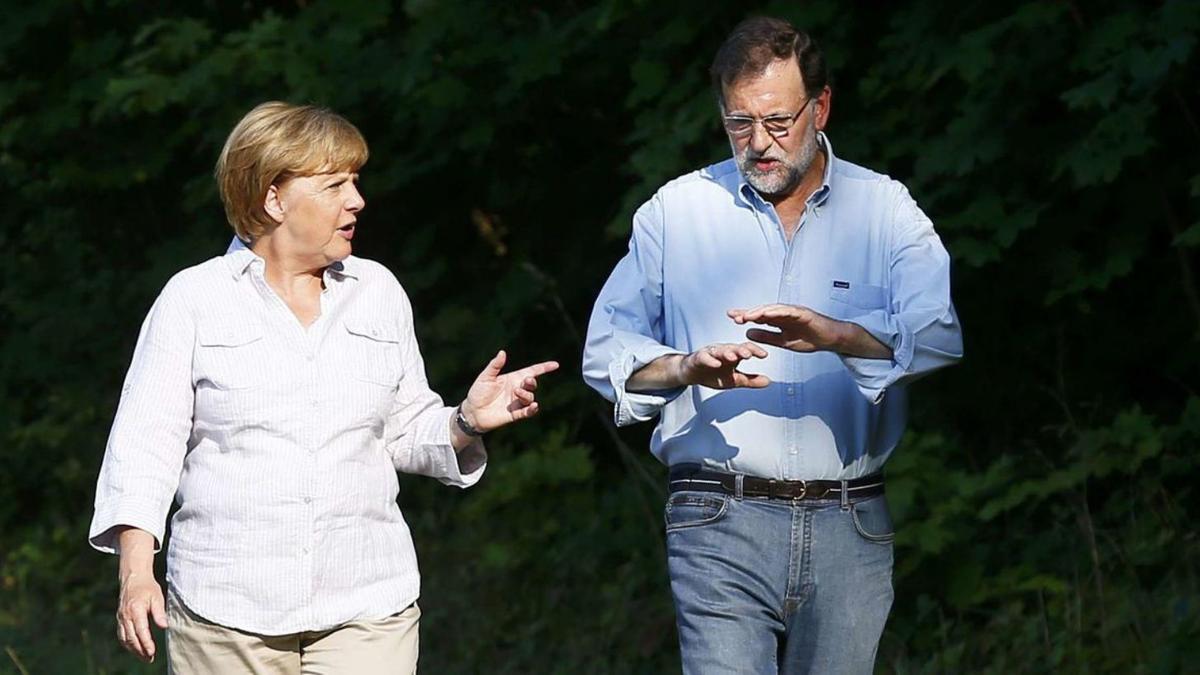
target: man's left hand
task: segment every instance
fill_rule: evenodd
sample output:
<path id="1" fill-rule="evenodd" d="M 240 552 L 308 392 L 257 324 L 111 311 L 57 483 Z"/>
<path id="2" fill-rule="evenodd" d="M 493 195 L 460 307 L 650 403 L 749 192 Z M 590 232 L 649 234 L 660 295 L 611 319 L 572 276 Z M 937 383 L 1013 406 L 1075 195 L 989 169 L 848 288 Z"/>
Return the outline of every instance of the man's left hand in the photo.
<path id="1" fill-rule="evenodd" d="M 833 319 L 802 306 L 779 304 L 757 306 L 749 310 L 733 309 L 728 311 L 728 315 L 738 324 L 755 323 L 767 325 L 779 330 L 773 331 L 756 328 L 749 329 L 746 334 L 750 340 L 799 352 L 832 351 L 844 355 L 875 359 L 892 359 L 893 350 L 857 324 Z"/>
<path id="2" fill-rule="evenodd" d="M 746 334 L 750 340 L 799 352 L 837 351 L 845 333 L 844 323 L 825 316 L 805 307 L 782 304 L 769 304 L 747 309 L 730 309 L 727 314 L 738 324 L 757 323 L 777 328 L 779 332 L 755 328 L 749 329 Z"/>

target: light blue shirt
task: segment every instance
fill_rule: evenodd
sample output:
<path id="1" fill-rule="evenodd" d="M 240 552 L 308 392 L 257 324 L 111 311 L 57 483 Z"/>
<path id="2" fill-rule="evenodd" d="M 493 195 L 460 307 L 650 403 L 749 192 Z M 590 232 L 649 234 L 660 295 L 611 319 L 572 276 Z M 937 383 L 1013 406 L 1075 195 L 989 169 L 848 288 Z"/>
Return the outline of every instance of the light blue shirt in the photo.
<path id="1" fill-rule="evenodd" d="M 899 440 L 906 424 L 908 382 L 962 358 L 961 332 L 950 294 L 950 259 L 932 225 L 900 182 L 835 157 L 825 135 L 818 136 L 827 159 L 823 185 L 809 198 L 798 229 L 788 242 L 773 206 L 746 183 L 732 158 L 668 182 L 635 213 L 629 248 L 600 292 L 591 317 L 582 364 L 585 381 L 615 404 L 615 423 L 625 425 L 660 417 L 651 439 L 651 450 L 664 464 L 701 463 L 713 469 L 778 479 L 852 479 L 878 471 Z M 850 357 L 828 352 L 803 354 L 767 346 L 769 357 L 743 362 L 742 370 L 765 374 L 773 381 L 768 388 L 719 390 L 696 386 L 651 393 L 626 391 L 629 376 L 661 355 L 689 353 L 710 344 L 743 342 L 746 328 L 730 320 L 725 311 L 777 302 L 804 306 L 835 319 L 856 323 L 895 352 L 891 360 Z"/>

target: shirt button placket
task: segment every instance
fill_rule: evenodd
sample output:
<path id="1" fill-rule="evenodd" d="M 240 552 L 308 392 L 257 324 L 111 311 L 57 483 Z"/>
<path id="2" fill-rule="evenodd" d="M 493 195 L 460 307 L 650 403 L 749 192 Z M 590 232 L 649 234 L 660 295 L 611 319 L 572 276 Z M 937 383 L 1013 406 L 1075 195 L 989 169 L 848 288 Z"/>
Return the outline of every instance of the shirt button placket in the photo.
<path id="1" fill-rule="evenodd" d="M 796 395 L 796 384 L 790 384 L 785 387 L 786 399 L 785 404 L 789 412 L 788 419 L 798 419 L 798 403 Z M 788 450 L 790 455 L 794 456 L 798 455 L 796 440 L 793 436 L 795 432 L 794 430 L 792 434 L 788 434 Z M 790 463 L 795 464 L 795 458 Z"/>
<path id="2" fill-rule="evenodd" d="M 313 344 L 306 344 L 306 360 L 309 367 L 307 375 L 307 400 L 309 407 L 307 418 L 307 437 L 308 454 L 307 471 L 302 486 L 302 522 L 307 521 L 302 549 L 308 582 L 308 603 L 313 614 L 311 620 L 316 621 L 316 609 L 313 600 L 316 594 L 316 588 L 319 581 L 315 567 L 316 525 L 317 520 L 313 497 L 315 491 L 316 479 L 320 471 L 318 449 L 322 433 L 322 424 L 319 412 L 321 401 L 321 369 L 317 357 L 317 347 Z"/>

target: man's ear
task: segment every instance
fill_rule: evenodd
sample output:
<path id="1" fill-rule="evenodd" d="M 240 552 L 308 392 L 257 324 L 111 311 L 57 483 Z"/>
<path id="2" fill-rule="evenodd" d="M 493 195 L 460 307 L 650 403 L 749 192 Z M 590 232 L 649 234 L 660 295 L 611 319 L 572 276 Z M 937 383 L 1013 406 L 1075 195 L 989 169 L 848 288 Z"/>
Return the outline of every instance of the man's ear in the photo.
<path id="1" fill-rule="evenodd" d="M 282 223 L 284 218 L 285 210 L 279 189 L 276 185 L 272 184 L 268 189 L 264 202 L 264 210 L 268 216 L 278 223 Z"/>
<path id="2" fill-rule="evenodd" d="M 815 122 L 815 127 L 817 131 L 822 131 L 826 128 L 830 114 L 831 108 L 832 92 L 830 86 L 825 86 L 822 92 L 815 103 L 817 106 L 817 112 Z"/>

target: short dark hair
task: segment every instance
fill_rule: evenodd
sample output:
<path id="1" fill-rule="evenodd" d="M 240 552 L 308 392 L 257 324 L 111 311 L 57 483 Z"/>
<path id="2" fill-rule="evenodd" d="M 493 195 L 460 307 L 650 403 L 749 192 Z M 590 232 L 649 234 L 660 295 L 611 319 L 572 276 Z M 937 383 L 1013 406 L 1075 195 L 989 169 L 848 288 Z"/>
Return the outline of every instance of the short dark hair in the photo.
<path id="1" fill-rule="evenodd" d="M 725 89 L 745 77 L 761 74 L 773 61 L 796 57 L 808 96 L 818 96 L 829 82 L 829 73 L 824 55 L 814 40 L 807 34 L 796 29 L 791 23 L 777 18 L 758 16 L 745 19 L 736 26 L 718 50 L 710 70 L 713 86 L 719 101 L 723 103 Z"/>

